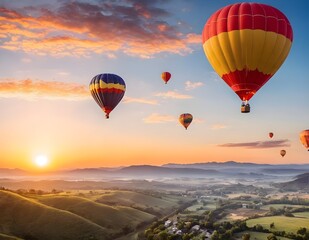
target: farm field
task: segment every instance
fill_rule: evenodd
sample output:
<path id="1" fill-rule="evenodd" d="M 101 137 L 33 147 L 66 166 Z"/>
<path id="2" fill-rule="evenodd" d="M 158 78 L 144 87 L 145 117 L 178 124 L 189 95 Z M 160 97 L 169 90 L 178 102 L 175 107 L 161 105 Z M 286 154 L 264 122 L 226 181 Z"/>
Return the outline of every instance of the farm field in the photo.
<path id="1" fill-rule="evenodd" d="M 296 233 L 299 228 L 302 227 L 306 227 L 306 229 L 309 225 L 309 219 L 307 218 L 292 217 L 278 216 L 273 216 L 269 217 L 265 217 L 247 220 L 246 222 L 248 227 L 252 227 L 258 224 L 262 225 L 263 227 L 272 231 L 280 231 L 291 232 Z M 270 223 L 274 223 L 274 228 L 270 228 Z"/>
<path id="2" fill-rule="evenodd" d="M 309 212 L 296 212 L 298 213 L 294 213 L 292 214 L 296 217 L 302 218 L 306 218 L 309 219 Z"/>
<path id="3" fill-rule="evenodd" d="M 234 235 L 234 240 L 240 240 L 242 239 L 242 235 L 246 233 L 249 233 L 250 235 L 250 240 L 266 240 L 268 235 L 270 235 L 269 233 L 265 233 L 249 231 L 245 231 L 245 232 L 238 233 Z M 278 240 L 292 240 L 287 238 L 281 237 L 277 237 Z"/>

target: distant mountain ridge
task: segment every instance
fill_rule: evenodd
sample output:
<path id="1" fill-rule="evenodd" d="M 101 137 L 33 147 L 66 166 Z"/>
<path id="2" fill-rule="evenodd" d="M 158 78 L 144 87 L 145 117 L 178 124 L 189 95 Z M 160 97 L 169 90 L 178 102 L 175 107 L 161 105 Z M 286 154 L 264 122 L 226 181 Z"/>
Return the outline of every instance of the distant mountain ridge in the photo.
<path id="1" fill-rule="evenodd" d="M 11 178 L 34 177 L 53 176 L 58 179 L 72 179 L 76 178 L 91 179 L 100 179 L 112 177 L 121 178 L 141 178 L 190 177 L 211 177 L 216 175 L 219 176 L 237 176 L 260 177 L 272 175 L 288 175 L 293 176 L 307 172 L 309 172 L 309 164 L 280 164 L 276 165 L 251 163 L 243 163 L 232 161 L 226 162 L 217 162 L 195 163 L 183 164 L 169 163 L 161 166 L 147 165 L 134 165 L 122 167 L 108 168 L 104 167 L 92 168 L 82 168 L 43 173 L 38 175 L 19 169 L 12 169 L 0 168 L 0 178 Z"/>
<path id="2" fill-rule="evenodd" d="M 276 187 L 279 187 L 284 190 L 289 191 L 309 191 L 309 172 L 306 173 L 302 174 L 301 174 L 295 177 L 296 179 L 292 181 L 281 183 L 275 184 Z"/>

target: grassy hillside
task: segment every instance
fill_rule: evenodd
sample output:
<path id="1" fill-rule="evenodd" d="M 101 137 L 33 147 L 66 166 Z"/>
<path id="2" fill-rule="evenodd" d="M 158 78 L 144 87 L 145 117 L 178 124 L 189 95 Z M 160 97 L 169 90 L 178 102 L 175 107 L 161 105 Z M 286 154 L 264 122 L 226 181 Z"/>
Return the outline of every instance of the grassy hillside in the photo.
<path id="1" fill-rule="evenodd" d="M 155 216 L 129 207 L 113 207 L 100 203 L 95 202 L 88 199 L 74 196 L 43 196 L 39 201 L 44 204 L 50 206 L 60 209 L 68 211 L 83 217 L 99 225 L 107 228 L 112 229 L 116 232 L 121 232 L 123 227 L 129 226 L 132 230 L 139 224 L 143 222 L 149 222 L 154 219 Z"/>
<path id="2" fill-rule="evenodd" d="M 170 212 L 174 208 L 178 206 L 178 199 L 172 198 L 168 198 L 157 196 L 146 195 L 146 194 L 128 191 L 113 191 L 103 195 L 97 199 L 97 203 L 98 202 L 110 205 L 115 205 L 126 206 L 135 208 L 158 215 L 166 214 Z"/>
<path id="3" fill-rule="evenodd" d="M 23 239 L 12 236 L 7 235 L 5 234 L 1 234 L 0 232 L 0 240 L 23 240 Z"/>
<path id="4" fill-rule="evenodd" d="M 63 240 L 61 239 L 87 240 L 92 239 L 101 240 L 111 239 L 105 236 L 111 236 L 111 231 L 86 219 L 69 212 L 49 207 L 32 200 L 30 200 L 17 194 L 5 191 L 0 191 L 0 232 L 6 234 L 15 236 L 26 239 Z"/>

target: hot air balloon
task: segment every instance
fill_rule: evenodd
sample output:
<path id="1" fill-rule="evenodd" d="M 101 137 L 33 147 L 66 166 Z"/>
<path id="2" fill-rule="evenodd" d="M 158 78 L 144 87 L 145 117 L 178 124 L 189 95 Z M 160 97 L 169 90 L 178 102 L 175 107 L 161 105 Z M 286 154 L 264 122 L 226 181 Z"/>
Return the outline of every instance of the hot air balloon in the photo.
<path id="1" fill-rule="evenodd" d="M 165 83 L 166 85 L 167 83 L 170 79 L 171 77 L 171 73 L 167 72 L 162 72 L 161 77 Z"/>
<path id="2" fill-rule="evenodd" d="M 124 80 L 119 76 L 115 74 L 108 73 L 105 73 L 94 76 L 92 79 L 89 86 L 91 94 L 97 103 L 105 113 L 108 120 L 110 112 L 116 107 L 123 97 L 126 89 L 126 86 Z"/>
<path id="3" fill-rule="evenodd" d="M 283 158 L 286 154 L 286 150 L 281 150 L 280 153 L 280 154 Z"/>
<path id="4" fill-rule="evenodd" d="M 241 112 L 245 113 L 250 112 L 250 106 L 248 102 L 261 87 L 273 76 L 283 63 L 289 53 L 293 39 L 293 32 L 289 21 L 285 15 L 276 8 L 264 4 L 254 3 L 237 3 L 222 8 L 216 12 L 207 20 L 202 33 L 204 51 L 208 60 L 214 69 L 218 74 L 242 100 Z"/>
<path id="5" fill-rule="evenodd" d="M 269 134 L 270 139 L 271 138 L 272 138 L 274 134 L 271 132 Z"/>
<path id="6" fill-rule="evenodd" d="M 193 116 L 189 113 L 183 113 L 185 114 L 181 114 L 179 117 L 179 121 L 185 128 L 186 130 L 188 127 L 191 123 L 193 119 Z"/>
<path id="7" fill-rule="evenodd" d="M 301 143 L 306 147 L 304 148 L 307 148 L 309 152 L 309 129 L 305 130 L 304 129 L 301 133 L 300 131 L 300 139 Z"/>

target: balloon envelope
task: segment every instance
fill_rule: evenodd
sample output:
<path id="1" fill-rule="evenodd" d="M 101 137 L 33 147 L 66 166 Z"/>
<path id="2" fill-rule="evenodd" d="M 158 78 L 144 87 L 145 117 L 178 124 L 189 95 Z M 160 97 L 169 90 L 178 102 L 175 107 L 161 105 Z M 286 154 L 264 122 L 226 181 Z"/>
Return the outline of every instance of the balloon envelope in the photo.
<path id="1" fill-rule="evenodd" d="M 289 21 L 285 15 L 276 8 L 264 4 L 254 3 L 237 3 L 222 8 L 213 14 L 207 21 L 202 34 L 204 51 L 210 63 L 214 69 L 219 75 L 239 97 L 243 101 L 249 100 L 275 73 L 280 67 L 286 58 L 290 50 L 293 39 L 293 32 Z"/>
<path id="2" fill-rule="evenodd" d="M 165 84 L 170 80 L 171 76 L 172 75 L 168 72 L 162 72 L 161 76 L 162 80 L 166 83 Z"/>
<path id="3" fill-rule="evenodd" d="M 283 158 L 286 154 L 286 150 L 281 150 L 280 153 L 280 154 Z"/>
<path id="4" fill-rule="evenodd" d="M 309 152 L 309 128 L 308 130 L 304 130 L 301 132 L 300 133 L 300 140 L 301 142 L 304 146 Z"/>
<path id="5" fill-rule="evenodd" d="M 193 116 L 189 113 L 183 113 L 185 114 L 181 114 L 179 117 L 179 121 L 185 128 L 186 130 L 188 127 L 191 123 L 193 119 Z"/>
<path id="6" fill-rule="evenodd" d="M 269 134 L 270 139 L 271 138 L 272 138 L 274 134 L 271 132 Z"/>
<path id="7" fill-rule="evenodd" d="M 107 73 L 103 73 L 105 74 L 100 74 L 93 77 L 91 81 L 89 86 L 91 94 L 97 103 L 106 114 L 106 118 L 109 118 L 109 115 L 112 110 L 116 107 L 123 97 L 126 89 L 126 86 L 124 80 L 119 76 L 115 74 Z"/>

